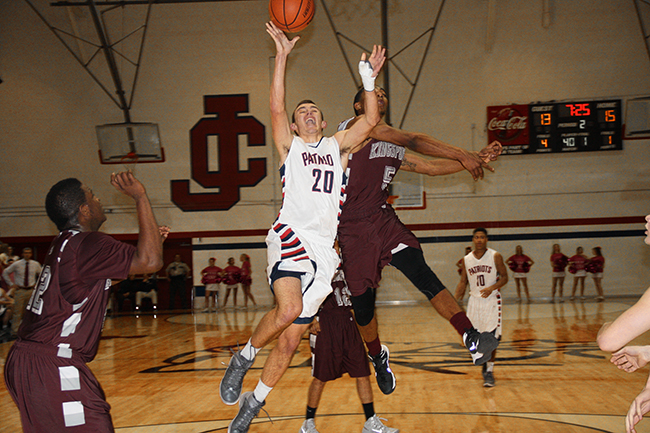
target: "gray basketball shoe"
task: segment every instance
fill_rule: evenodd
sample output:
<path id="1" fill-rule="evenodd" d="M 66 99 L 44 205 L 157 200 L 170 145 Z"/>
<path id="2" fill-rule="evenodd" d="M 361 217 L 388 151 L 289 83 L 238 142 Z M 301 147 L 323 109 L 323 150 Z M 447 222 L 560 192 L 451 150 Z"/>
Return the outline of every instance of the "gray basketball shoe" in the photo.
<path id="1" fill-rule="evenodd" d="M 235 418 L 231 422 L 228 427 L 227 433 L 247 433 L 252 421 L 258 414 L 260 410 L 265 404 L 265 402 L 258 402 L 255 398 L 252 392 L 245 392 L 241 397 L 239 405 L 239 411 Z"/>
<path id="2" fill-rule="evenodd" d="M 494 377 L 493 372 L 489 371 L 485 371 L 483 374 L 484 382 L 483 386 L 486 387 L 494 387 L 495 385 L 495 381 Z"/>
<path id="3" fill-rule="evenodd" d="M 253 364 L 254 360 L 250 361 L 243 357 L 239 352 L 235 352 L 230 360 L 229 364 L 220 384 L 220 396 L 223 402 L 228 405 L 233 405 L 237 403 L 240 397 L 243 383 L 243 379 L 246 373 Z"/>
<path id="4" fill-rule="evenodd" d="M 319 433 L 315 426 L 315 422 L 314 419 L 306 419 L 303 424 L 301 428 L 299 433 Z"/>
<path id="5" fill-rule="evenodd" d="M 399 429 L 391 428 L 384 425 L 379 417 L 375 414 L 365 422 L 364 427 L 361 433 L 399 433 Z"/>
<path id="6" fill-rule="evenodd" d="M 475 365 L 481 365 L 490 360 L 493 352 L 498 347 L 499 341 L 492 333 L 488 332 L 479 333 L 477 330 L 473 329 L 467 332 L 463 336 L 463 341 L 466 347 L 469 351 Z"/>

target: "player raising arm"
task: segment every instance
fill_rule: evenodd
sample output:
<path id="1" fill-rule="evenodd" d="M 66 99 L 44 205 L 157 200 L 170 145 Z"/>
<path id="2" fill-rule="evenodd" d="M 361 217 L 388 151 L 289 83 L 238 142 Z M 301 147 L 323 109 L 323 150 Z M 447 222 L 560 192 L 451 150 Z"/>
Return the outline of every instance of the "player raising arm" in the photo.
<path id="1" fill-rule="evenodd" d="M 359 69 L 372 106 L 367 107 L 367 114 L 351 129 L 330 137 L 322 136 L 326 125 L 319 107 L 311 101 L 301 101 L 293 112 L 291 124 L 285 106 L 285 79 L 287 58 L 300 37 L 290 40 L 273 23 L 267 23 L 267 31 L 275 42 L 277 52 L 270 96 L 273 137 L 280 156 L 283 196 L 281 209 L 266 238 L 268 263 L 267 274 L 277 305 L 261 319 L 247 344 L 238 352 L 233 354 L 220 385 L 220 395 L 225 404 L 233 405 L 239 401 L 239 412 L 227 428 L 229 433 L 244 433 L 248 431 L 251 421 L 258 414 L 268 395 L 284 374 L 299 343 L 322 302 L 332 290 L 331 281 L 340 259 L 333 247 L 345 185 L 345 171 L 349 153 L 361 145 L 380 118 L 374 93 L 374 80 L 385 60 L 384 49 L 375 46 L 368 60 L 362 55 Z M 260 379 L 254 391 L 241 394 L 244 375 L 252 365 L 259 350 L 277 337 L 278 341 L 265 362 Z"/>
<path id="2" fill-rule="evenodd" d="M 139 226 L 138 247 L 120 242 L 98 231 L 106 218 L 101 202 L 86 185 L 73 178 L 62 180 L 51 188 L 45 200 L 47 214 L 61 232 L 51 244 L 39 281 L 30 299 L 18 333 L 18 339 L 9 352 L 5 368 L 5 379 L 9 392 L 20 409 L 23 432 L 65 432 L 72 431 L 105 432 L 113 431 L 110 409 L 101 386 L 87 365 L 96 355 L 110 291 L 111 279 L 126 279 L 129 274 L 154 273 L 162 267 L 162 244 L 170 228 L 157 226 L 144 186 L 129 172 L 111 175 L 111 185 L 135 201 Z"/>
<path id="3" fill-rule="evenodd" d="M 342 256 L 342 264 L 352 296 L 355 317 L 373 364 L 378 384 L 384 394 L 392 394 L 396 385 L 395 375 L 389 365 L 389 348 L 381 343 L 378 331 L 378 321 L 375 315 L 375 298 L 374 289 L 378 287 L 383 267 L 389 264 L 400 270 L 427 298 L 435 310 L 452 325 L 463 338 L 475 364 L 482 364 L 490 360 L 492 351 L 498 346 L 498 341 L 490 332 L 479 333 L 454 298 L 426 263 L 420 244 L 416 237 L 399 219 L 391 205 L 387 202 L 389 186 L 400 168 L 430 175 L 449 174 L 467 168 L 476 180 L 482 177 L 484 168 L 494 170 L 486 163 L 497 158 L 501 151 L 501 144 L 494 142 L 480 152 L 469 152 L 442 142 L 424 134 L 407 132 L 391 127 L 382 121 L 371 131 L 369 143 L 352 154 L 348 164 L 349 180 L 338 233 Z M 354 127 L 364 113 L 369 92 L 362 92 L 355 95 L 354 106 L 356 117 L 342 122 L 338 129 Z M 375 88 L 375 94 L 381 115 L 386 114 L 388 99 L 383 89 Z M 449 160 L 429 161 L 415 155 L 406 155 L 406 148 L 432 156 L 444 157 Z"/>

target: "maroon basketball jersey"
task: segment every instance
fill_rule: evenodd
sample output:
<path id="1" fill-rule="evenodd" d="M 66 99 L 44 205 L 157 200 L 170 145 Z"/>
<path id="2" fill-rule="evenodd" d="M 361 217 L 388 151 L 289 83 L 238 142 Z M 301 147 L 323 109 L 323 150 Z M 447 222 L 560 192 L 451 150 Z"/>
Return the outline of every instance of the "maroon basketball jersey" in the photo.
<path id="1" fill-rule="evenodd" d="M 387 142 L 372 140 L 359 151 L 351 155 L 348 164 L 348 184 L 346 190 L 346 198 L 342 210 L 341 219 L 359 218 L 373 213 L 385 206 L 389 195 L 388 187 L 401 165 L 405 152 L 403 147 Z M 339 130 L 345 129 L 349 120 L 340 123 Z"/>
<path id="2" fill-rule="evenodd" d="M 45 260 L 39 281 L 28 304 L 18 334 L 20 339 L 58 347 L 58 354 L 62 357 L 71 357 L 73 352 L 87 362 L 91 361 L 95 356 L 97 351 L 111 285 L 111 279 L 126 279 L 128 274 L 135 247 L 118 241 L 107 235 L 99 232 L 81 232 L 66 229 L 52 243 Z"/>

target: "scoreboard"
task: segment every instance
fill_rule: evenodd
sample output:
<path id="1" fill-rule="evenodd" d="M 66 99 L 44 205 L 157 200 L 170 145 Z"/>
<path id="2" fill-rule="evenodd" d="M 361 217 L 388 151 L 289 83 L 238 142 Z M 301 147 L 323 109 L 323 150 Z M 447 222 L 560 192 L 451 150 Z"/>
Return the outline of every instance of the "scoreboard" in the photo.
<path id="1" fill-rule="evenodd" d="M 622 150 L 622 127 L 621 100 L 604 100 L 598 101 L 538 103 L 534 104 L 500 107 L 488 107 L 488 141 L 499 140 L 503 145 L 503 154 L 526 154 L 617 150 Z M 509 131 L 510 125 L 515 125 L 519 131 Z"/>

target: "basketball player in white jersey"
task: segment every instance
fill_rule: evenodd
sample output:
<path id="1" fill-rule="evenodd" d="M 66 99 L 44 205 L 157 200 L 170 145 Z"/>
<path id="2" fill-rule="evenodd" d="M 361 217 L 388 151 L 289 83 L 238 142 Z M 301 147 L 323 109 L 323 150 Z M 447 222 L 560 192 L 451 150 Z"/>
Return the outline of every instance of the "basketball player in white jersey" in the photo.
<path id="1" fill-rule="evenodd" d="M 502 319 L 501 315 L 502 305 L 500 290 L 508 281 L 507 269 L 501 254 L 492 249 L 487 247 L 488 238 L 486 228 L 476 228 L 473 232 L 473 251 L 465 256 L 461 265 L 461 279 L 456 290 L 456 297 L 460 301 L 463 297 L 468 283 L 470 287 L 467 315 L 473 324 L 479 332 L 491 332 L 499 341 L 502 333 Z M 484 387 L 493 387 L 495 383 L 493 373 L 494 363 L 496 356 L 496 349 L 492 354 L 492 358 L 483 367 Z"/>
<path id="2" fill-rule="evenodd" d="M 270 99 L 273 138 L 280 157 L 283 192 L 283 202 L 278 216 L 267 236 L 268 278 L 276 298 L 276 306 L 262 318 L 245 347 L 233 355 L 220 386 L 220 396 L 226 404 L 233 405 L 239 401 L 239 412 L 228 428 L 229 433 L 243 433 L 248 431 L 251 422 L 264 404 L 266 397 L 284 374 L 299 343 L 322 302 L 332 290 L 331 281 L 339 261 L 334 245 L 341 205 L 343 201 L 346 181 L 344 176 L 349 153 L 361 146 L 380 119 L 376 96 L 374 92 L 374 80 L 385 60 L 385 50 L 376 45 L 368 60 L 362 55 L 359 69 L 367 94 L 366 115 L 349 130 L 337 132 L 333 137 L 323 137 L 326 124 L 318 107 L 312 101 L 303 101 L 299 103 L 290 122 L 285 106 L 285 77 L 287 58 L 300 36 L 290 39 L 272 23 L 267 23 L 267 31 L 275 42 L 277 52 Z M 241 394 L 243 378 L 253 363 L 257 352 L 276 338 L 278 342 L 271 352 L 263 368 L 260 380 L 254 391 Z"/>

